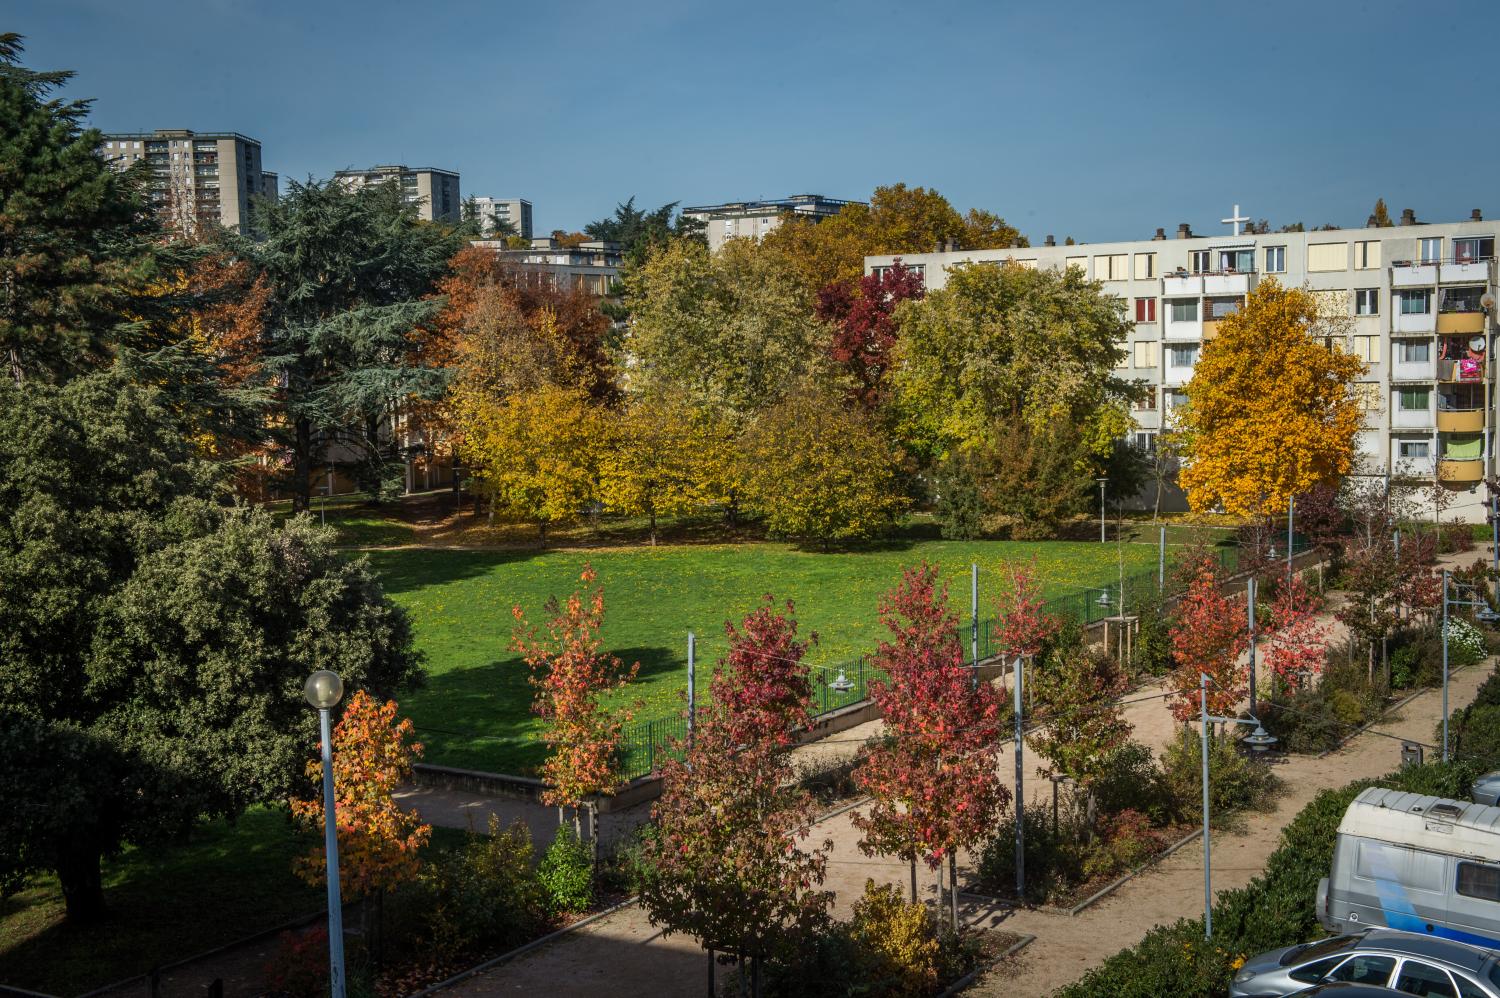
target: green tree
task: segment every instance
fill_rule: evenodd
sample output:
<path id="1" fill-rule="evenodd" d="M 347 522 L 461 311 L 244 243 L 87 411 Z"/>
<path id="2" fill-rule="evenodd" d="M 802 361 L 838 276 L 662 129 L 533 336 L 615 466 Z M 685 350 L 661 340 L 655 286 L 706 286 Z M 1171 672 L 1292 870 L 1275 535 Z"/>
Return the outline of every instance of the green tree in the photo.
<path id="1" fill-rule="evenodd" d="M 584 232 L 590 239 L 619 244 L 629 266 L 639 264 L 653 251 L 677 239 L 685 239 L 707 245 L 703 233 L 704 225 L 699 219 L 683 217 L 679 212 L 674 218 L 679 202 L 671 202 L 650 210 L 636 208 L 634 195 L 625 202 L 618 204 L 613 215 L 585 225 Z"/>
<path id="2" fill-rule="evenodd" d="M 20 66 L 21 35 L 0 34 L 0 235 L 0 344 L 11 380 L 60 380 L 106 361 L 132 313 L 132 298 L 145 292 L 151 278 L 154 225 L 141 191 L 140 173 L 119 174 L 101 156 L 102 133 L 81 127 L 90 103 L 48 97 L 73 76 L 70 72 L 35 72 Z"/>
<path id="3" fill-rule="evenodd" d="M 861 410 L 842 408 L 839 400 L 811 386 L 804 386 L 758 417 L 742 439 L 740 476 L 749 507 L 763 517 L 770 532 L 788 537 L 829 543 L 871 538 L 887 533 L 908 504 L 897 483 L 899 456 L 884 438 L 872 418 Z"/>
<path id="4" fill-rule="evenodd" d="M 1080 470 L 1087 475 L 1109 458 L 1115 441 L 1134 425 L 1127 406 L 1135 389 L 1112 372 L 1125 356 L 1121 348 L 1130 327 L 1118 301 L 1072 267 L 1062 272 L 991 263 L 961 265 L 950 271 L 947 286 L 901 306 L 896 315 L 902 331 L 896 345 L 895 404 L 901 435 L 915 451 L 933 460 L 950 451 L 972 449 L 1023 427 L 1038 435 L 1062 425 L 1074 428 L 1087 461 Z"/>
<path id="5" fill-rule="evenodd" d="M 651 544 L 656 545 L 658 516 L 679 516 L 728 502 L 731 485 L 724 474 L 732 461 L 729 436 L 711 413 L 696 411 L 670 398 L 646 396 L 632 399 L 624 411 L 615 416 L 611 444 L 601 455 L 600 493 L 605 504 L 616 511 L 649 517 Z"/>
<path id="6" fill-rule="evenodd" d="M 0 387 L 0 614 L 7 624 L 0 650 L 0 793 L 18 805 L 0 810 L 0 884 L 14 889 L 30 871 L 51 868 L 61 879 L 70 919 L 88 920 L 103 911 L 100 860 L 126 844 L 183 835 L 202 816 L 235 816 L 251 803 L 287 799 L 315 735 L 315 717 L 301 699 L 301 684 L 311 669 L 333 668 L 351 685 L 384 694 L 417 677 L 420 662 L 404 612 L 388 602 L 364 561 L 348 560 L 334 548 L 332 534 L 303 517 L 280 527 L 265 513 L 227 507 L 217 469 L 196 452 L 172 397 L 113 368 L 54 387 Z"/>
<path id="7" fill-rule="evenodd" d="M 1386 205 L 1383 198 L 1378 198 L 1372 211 L 1372 216 L 1376 227 L 1390 227 L 1394 224 L 1391 219 Z"/>
<path id="8" fill-rule="evenodd" d="M 733 240 L 714 256 L 700 243 L 677 240 L 655 254 L 626 278 L 626 298 L 634 317 L 627 350 L 638 362 L 631 379 L 642 391 L 681 396 L 696 408 L 722 411 L 733 420 L 741 420 L 774 403 L 814 365 L 827 331 L 814 319 L 812 299 L 789 263 L 777 253 L 767 252 L 748 240 Z"/>
<path id="9" fill-rule="evenodd" d="M 403 455 L 391 426 L 393 413 L 406 398 L 438 398 L 447 383 L 447 372 L 423 363 L 423 338 L 413 332 L 429 326 L 444 302 L 432 292 L 462 240 L 451 228 L 421 221 L 393 182 L 351 190 L 339 182 L 294 182 L 281 200 L 257 202 L 253 223 L 261 239 L 240 241 L 240 251 L 264 270 L 271 288 L 266 313 L 265 368 L 283 384 L 278 403 L 293 457 L 292 484 L 295 509 L 307 509 L 314 465 L 328 463 L 348 468 L 363 489 L 379 496 Z"/>

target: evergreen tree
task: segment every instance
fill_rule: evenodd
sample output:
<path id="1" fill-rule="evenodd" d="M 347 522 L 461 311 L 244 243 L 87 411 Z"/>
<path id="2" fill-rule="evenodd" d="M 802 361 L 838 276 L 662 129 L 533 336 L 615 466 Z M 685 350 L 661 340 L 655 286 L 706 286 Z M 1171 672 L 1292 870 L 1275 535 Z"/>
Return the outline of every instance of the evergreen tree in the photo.
<path id="1" fill-rule="evenodd" d="M 1394 224 L 1391 219 L 1386 205 L 1383 198 L 1378 198 L 1372 212 L 1375 227 L 1389 227 Z"/>
<path id="2" fill-rule="evenodd" d="M 293 459 L 292 482 L 295 508 L 308 507 L 314 466 L 326 463 L 349 470 L 361 488 L 378 497 L 402 454 L 392 422 L 404 399 L 438 397 L 447 385 L 447 372 L 423 361 L 424 338 L 415 332 L 430 325 L 443 303 L 432 291 L 462 241 L 453 229 L 421 221 L 393 183 L 350 190 L 338 182 L 310 182 L 292 184 L 285 198 L 258 204 L 254 222 L 262 241 L 241 240 L 242 251 L 256 260 L 268 278 L 271 293 L 266 312 L 266 369 L 281 382 L 279 402 Z"/>
<path id="3" fill-rule="evenodd" d="M 109 355 L 129 315 L 132 295 L 145 288 L 150 275 L 152 221 L 141 194 L 140 174 L 119 174 L 100 155 L 101 133 L 82 127 L 89 101 L 65 101 L 48 96 L 73 76 L 67 71 L 36 72 L 20 66 L 21 36 L 14 33 L 0 34 L 0 345 L 10 380 L 61 380 L 98 364 Z"/>

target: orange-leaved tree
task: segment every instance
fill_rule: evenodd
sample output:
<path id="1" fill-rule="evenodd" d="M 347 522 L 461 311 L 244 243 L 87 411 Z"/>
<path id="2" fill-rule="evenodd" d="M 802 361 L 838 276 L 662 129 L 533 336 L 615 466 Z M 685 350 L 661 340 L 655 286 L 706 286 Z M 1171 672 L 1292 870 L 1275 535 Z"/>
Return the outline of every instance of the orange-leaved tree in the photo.
<path id="1" fill-rule="evenodd" d="M 582 589 L 571 594 L 563 604 L 551 596 L 544 607 L 548 617 L 546 638 L 540 637 L 518 604 L 511 609 L 515 620 L 512 643 L 531 669 L 531 682 L 535 691 L 533 710 L 549 724 L 543 738 L 550 751 L 540 774 L 549 785 L 542 796 L 544 804 L 576 809 L 587 804 L 592 819 L 594 805 L 590 798 L 613 793 L 621 781 L 618 754 L 623 726 L 633 715 L 633 708 L 610 708 L 601 703 L 605 696 L 634 680 L 640 663 L 626 667 L 617 656 L 601 651 L 600 631 L 605 617 L 604 592 L 591 565 L 585 565 L 580 577 Z"/>
<path id="2" fill-rule="evenodd" d="M 1208 675 L 1207 706 L 1210 713 L 1222 716 L 1233 711 L 1246 692 L 1240 656 L 1248 647 L 1248 632 L 1245 609 L 1226 597 L 1221 590 L 1215 561 L 1208 557 L 1199 558 L 1191 574 L 1187 590 L 1180 599 L 1171 630 L 1171 639 L 1175 668 L 1173 674 L 1175 692 L 1167 700 L 1174 717 L 1182 722 L 1200 713 L 1200 675 Z"/>
<path id="3" fill-rule="evenodd" d="M 400 808 L 392 795 L 399 785 L 411 776 L 413 759 L 421 755 L 424 746 L 414 740 L 412 720 L 398 717 L 395 701 L 381 702 L 359 690 L 350 699 L 331 735 L 341 886 L 353 898 L 372 898 L 414 878 L 420 870 L 419 850 L 428 842 L 432 827 L 422 823 L 416 811 Z M 310 798 L 291 801 L 293 817 L 302 825 L 324 829 L 321 760 L 310 761 L 305 772 L 316 790 Z M 296 872 L 311 883 L 322 883 L 326 877 L 324 851 L 321 845 L 296 861 Z"/>
<path id="4" fill-rule="evenodd" d="M 1184 447 L 1180 481 L 1195 512 L 1221 507 L 1234 515 L 1266 514 L 1285 510 L 1291 497 L 1346 474 L 1352 467 L 1354 435 L 1363 427 L 1364 411 L 1353 382 L 1366 370 L 1362 361 L 1332 344 L 1346 336 L 1347 323 L 1324 308 L 1310 291 L 1283 287 L 1270 278 L 1249 294 L 1243 308 L 1218 320 L 1217 335 L 1206 342 L 1186 390 L 1188 404 L 1176 411 L 1177 432 Z"/>

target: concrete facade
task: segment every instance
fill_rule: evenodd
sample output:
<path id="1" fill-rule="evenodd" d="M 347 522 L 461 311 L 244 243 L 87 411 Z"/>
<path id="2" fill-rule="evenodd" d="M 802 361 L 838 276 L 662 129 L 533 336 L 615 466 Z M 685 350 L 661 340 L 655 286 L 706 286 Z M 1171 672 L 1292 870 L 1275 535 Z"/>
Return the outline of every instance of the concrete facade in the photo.
<path id="1" fill-rule="evenodd" d="M 1266 277 L 1314 292 L 1342 328 L 1337 344 L 1368 364 L 1358 390 L 1366 406 L 1366 427 L 1357 437 L 1356 475 L 1409 486 L 1429 516 L 1446 502 L 1442 517 L 1482 522 L 1489 497 L 1482 483 L 1495 474 L 1495 340 L 1496 242 L 1500 223 L 1484 220 L 1477 208 L 1468 221 L 1422 224 L 1408 211 L 1395 226 L 1260 234 L 1195 235 L 1183 224 L 1172 239 L 1159 228 L 1154 238 L 1127 242 L 909 254 L 901 262 L 923 270 L 928 288 L 943 288 L 951 268 L 968 262 L 1005 261 L 1032 268 L 1078 267 L 1119 300 L 1133 325 L 1117 375 L 1148 384 L 1152 397 L 1137 407 L 1135 442 L 1149 449 L 1183 395 L 1204 342 L 1213 337 L 1219 320 L 1239 308 L 1248 292 Z M 892 265 L 896 256 L 867 257 L 867 273 Z"/>
<path id="2" fill-rule="evenodd" d="M 420 218 L 430 221 L 444 221 L 457 224 L 461 219 L 461 198 L 459 173 L 427 167 L 409 168 L 403 165 L 383 165 L 364 170 L 344 170 L 335 172 L 334 177 L 353 188 L 390 181 L 399 183 L 405 202 L 417 205 Z"/>
<path id="3" fill-rule="evenodd" d="M 502 221 L 510 223 L 516 229 L 516 235 L 529 240 L 533 238 L 533 211 L 531 202 L 518 198 L 506 198 L 474 197 L 474 201 L 484 225 L 483 233 L 492 234 L 494 225 Z"/>
<path id="4" fill-rule="evenodd" d="M 149 197 L 172 225 L 190 233 L 205 224 L 220 224 L 244 232 L 249 221 L 249 200 L 255 196 L 277 197 L 278 175 L 262 170 L 261 143 L 238 133 L 196 133 L 190 130 L 161 129 L 150 133 L 105 134 L 100 152 L 115 168 L 123 170 L 145 160 L 153 171 Z"/>
<path id="5" fill-rule="evenodd" d="M 594 241 L 584 242 L 576 247 L 566 247 L 549 237 L 535 237 L 529 249 L 512 249 L 500 240 L 475 240 L 470 244 L 488 250 L 504 261 L 555 287 L 579 287 L 601 297 L 608 295 L 612 283 L 618 278 L 624 262 L 619 244 Z"/>
<path id="6" fill-rule="evenodd" d="M 680 210 L 683 217 L 696 219 L 704 223 L 706 237 L 711 251 L 716 251 L 730 238 L 759 238 L 779 225 L 786 216 L 811 218 L 816 221 L 839 213 L 845 205 L 863 203 L 829 198 L 815 194 L 804 194 L 773 200 L 734 202 L 717 205 L 689 207 Z"/>

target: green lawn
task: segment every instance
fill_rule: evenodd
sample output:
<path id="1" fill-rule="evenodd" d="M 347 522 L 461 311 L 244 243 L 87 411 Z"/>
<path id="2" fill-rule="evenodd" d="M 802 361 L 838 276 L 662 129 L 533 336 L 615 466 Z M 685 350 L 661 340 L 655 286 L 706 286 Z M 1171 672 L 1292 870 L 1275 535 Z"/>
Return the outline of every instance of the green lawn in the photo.
<path id="1" fill-rule="evenodd" d="M 104 865 L 105 894 L 110 913 L 105 923 L 80 929 L 65 926 L 61 891 L 55 877 L 36 877 L 21 893 L 0 902 L 0 983 L 58 995 L 78 994 L 224 944 L 320 909 L 325 890 L 307 885 L 291 872 L 292 858 L 317 844 L 319 838 L 295 832 L 283 810 L 253 809 L 232 826 L 220 820 L 197 829 L 189 843 L 129 850 Z"/>
<path id="2" fill-rule="evenodd" d="M 872 649 L 881 630 L 876 614 L 877 598 L 898 580 L 903 567 L 925 560 L 938 564 L 951 585 L 953 601 L 968 621 L 970 562 L 981 568 L 981 616 L 989 616 L 1001 565 L 1033 558 L 1049 595 L 1112 582 L 1118 577 L 1117 545 L 1082 542 L 909 541 L 871 550 L 825 554 L 803 551 L 785 544 L 686 545 L 586 551 L 469 551 L 414 548 L 367 552 L 390 595 L 412 613 L 418 645 L 428 656 L 426 688 L 407 695 L 403 707 L 416 722 L 429 762 L 501 772 L 531 773 L 542 757 L 540 722 L 529 713 L 531 694 L 525 665 L 509 649 L 512 604 L 519 604 L 539 624 L 547 596 L 569 594 L 585 561 L 593 563 L 606 594 L 605 646 L 641 666 L 639 680 L 622 700 L 643 699 L 640 718 L 665 716 L 677 709 L 685 685 L 686 633 L 696 631 L 703 678 L 725 646 L 724 621 L 745 615 L 765 592 L 794 600 L 802 630 L 817 632 L 820 641 L 808 658 L 815 664 L 835 664 Z M 1124 546 L 1125 572 L 1150 571 L 1156 564 L 1156 548 L 1148 543 Z"/>

